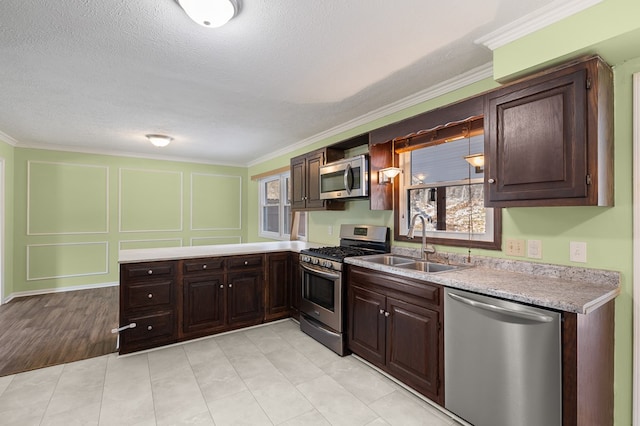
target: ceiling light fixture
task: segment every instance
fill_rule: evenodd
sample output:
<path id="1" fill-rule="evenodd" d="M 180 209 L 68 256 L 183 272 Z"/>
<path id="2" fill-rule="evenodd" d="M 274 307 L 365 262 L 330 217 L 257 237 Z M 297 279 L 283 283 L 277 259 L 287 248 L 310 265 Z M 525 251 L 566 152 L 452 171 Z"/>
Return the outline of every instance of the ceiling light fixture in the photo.
<path id="1" fill-rule="evenodd" d="M 192 20 L 202 26 L 209 28 L 216 28 L 225 24 L 234 17 L 237 11 L 235 0 L 177 0 L 178 3 Z"/>
<path id="2" fill-rule="evenodd" d="M 170 137 L 165 135 L 153 134 L 147 134 L 146 137 L 154 146 L 159 147 L 164 147 L 168 145 L 168 144 L 174 139 Z"/>

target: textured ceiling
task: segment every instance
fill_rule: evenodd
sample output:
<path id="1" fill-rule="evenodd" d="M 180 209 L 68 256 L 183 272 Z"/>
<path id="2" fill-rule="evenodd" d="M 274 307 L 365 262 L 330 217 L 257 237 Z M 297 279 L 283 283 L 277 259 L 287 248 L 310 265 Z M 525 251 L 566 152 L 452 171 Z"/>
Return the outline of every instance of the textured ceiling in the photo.
<path id="1" fill-rule="evenodd" d="M 62 2 L 43 0 L 1 0 L 0 11 L 0 131 L 21 146 L 193 160 L 221 164 L 246 165 L 364 115 L 490 62 L 491 51 L 473 41 L 550 3 L 550 0 L 402 0 L 301 1 L 297 0 L 242 0 L 240 13 L 225 26 L 215 29 L 204 28 L 191 21 L 174 0 L 69 0 Z M 143 136 L 148 133 L 166 133 L 175 139 L 167 148 L 154 148 Z"/>

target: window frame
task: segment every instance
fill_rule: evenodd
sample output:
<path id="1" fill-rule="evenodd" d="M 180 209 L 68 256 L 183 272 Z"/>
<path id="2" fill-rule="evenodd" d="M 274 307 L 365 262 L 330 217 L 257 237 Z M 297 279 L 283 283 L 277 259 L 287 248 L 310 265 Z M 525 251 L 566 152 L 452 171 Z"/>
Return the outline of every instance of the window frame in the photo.
<path id="1" fill-rule="evenodd" d="M 394 191 L 394 202 L 396 207 L 394 211 L 394 241 L 416 242 L 417 238 L 411 239 L 407 238 L 409 224 L 408 209 L 408 189 L 422 186 L 426 187 L 445 186 L 442 182 L 419 185 L 412 185 L 410 167 L 411 151 L 415 149 L 426 149 L 438 142 L 427 145 L 421 145 L 410 148 L 406 145 L 401 148 L 402 153 L 395 152 L 391 154 L 396 157 L 396 162 L 402 170 L 396 181 L 398 187 Z M 502 208 L 493 208 L 491 216 L 486 222 L 485 233 L 463 234 L 457 232 L 437 231 L 427 231 L 426 235 L 429 244 L 435 244 L 439 245 L 494 250 L 501 250 L 502 236 Z M 457 183 L 468 184 L 468 178 Z M 471 179 L 472 183 L 478 179 Z"/>
<path id="2" fill-rule="evenodd" d="M 289 213 L 292 215 L 290 220 L 293 220 L 293 212 L 291 208 L 290 191 L 290 171 L 281 173 L 265 176 L 258 180 L 259 189 L 258 192 L 259 215 L 258 220 L 258 233 L 259 237 L 277 240 L 291 240 L 290 229 L 285 229 L 285 208 L 289 206 Z M 264 207 L 266 207 L 266 196 L 265 189 L 266 183 L 278 180 L 280 183 L 280 201 L 278 204 L 278 222 L 279 232 L 266 231 L 263 229 L 264 223 Z M 307 241 L 308 226 L 307 215 L 305 211 L 300 219 L 304 226 L 304 235 L 299 235 L 297 240 L 302 241 Z"/>

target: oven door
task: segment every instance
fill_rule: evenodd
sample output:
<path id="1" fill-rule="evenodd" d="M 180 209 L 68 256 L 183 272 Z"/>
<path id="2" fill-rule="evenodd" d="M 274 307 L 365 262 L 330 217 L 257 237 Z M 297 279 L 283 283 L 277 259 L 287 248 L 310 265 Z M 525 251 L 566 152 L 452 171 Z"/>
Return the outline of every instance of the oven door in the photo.
<path id="1" fill-rule="evenodd" d="M 342 317 L 342 283 L 341 272 L 337 271 L 332 271 L 316 267 L 312 265 L 301 263 L 300 265 L 302 277 L 302 288 L 301 313 L 322 323 L 328 327 L 338 332 L 343 332 Z"/>

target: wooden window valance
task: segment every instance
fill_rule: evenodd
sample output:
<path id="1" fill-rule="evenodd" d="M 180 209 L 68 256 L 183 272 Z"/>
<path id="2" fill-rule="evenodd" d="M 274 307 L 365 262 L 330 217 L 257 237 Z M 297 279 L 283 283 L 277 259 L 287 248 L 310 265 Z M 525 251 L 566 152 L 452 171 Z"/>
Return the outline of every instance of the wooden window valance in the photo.
<path id="1" fill-rule="evenodd" d="M 484 123 L 483 116 L 473 116 L 463 120 L 452 122 L 429 129 L 421 130 L 401 137 L 397 137 L 392 140 L 395 147 L 395 152 L 400 153 L 437 145 L 452 141 L 483 134 L 484 130 Z"/>

